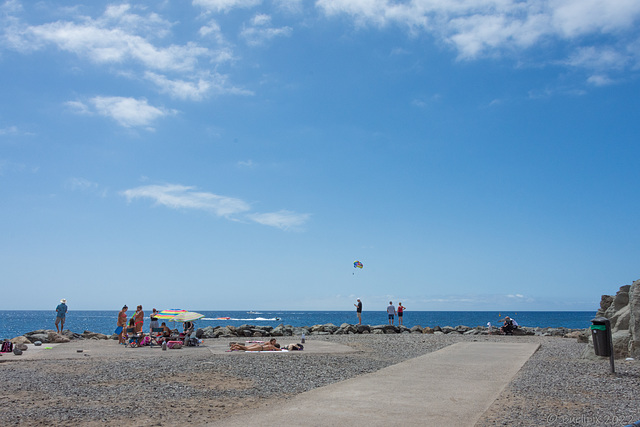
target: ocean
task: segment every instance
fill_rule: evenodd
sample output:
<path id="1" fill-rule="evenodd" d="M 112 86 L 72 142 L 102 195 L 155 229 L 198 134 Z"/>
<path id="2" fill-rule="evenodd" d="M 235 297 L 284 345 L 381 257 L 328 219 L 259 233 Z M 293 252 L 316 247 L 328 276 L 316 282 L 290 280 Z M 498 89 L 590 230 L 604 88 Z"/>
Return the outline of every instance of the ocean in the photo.
<path id="1" fill-rule="evenodd" d="M 520 326 L 533 327 L 563 327 L 573 329 L 587 329 L 591 324 L 590 320 L 595 317 L 595 311 L 502 311 L 404 311 L 404 325 L 410 328 L 416 325 L 424 327 L 465 325 L 470 327 L 485 326 L 490 322 L 495 326 L 500 324 L 506 315 L 515 318 Z M 344 323 L 357 324 L 356 311 L 222 311 L 194 310 L 206 316 L 196 322 L 196 328 L 203 328 L 207 326 L 223 326 L 228 325 L 237 326 L 245 324 L 274 327 L 280 324 L 296 326 L 308 326 L 331 323 L 338 326 Z M 24 311 L 0 311 L 0 339 L 12 338 L 34 330 L 45 329 L 55 329 L 54 323 L 56 315 L 54 310 L 28 310 Z M 67 313 L 65 328 L 74 332 L 81 333 L 85 331 L 97 332 L 109 335 L 114 332 L 118 310 L 98 311 L 77 311 L 71 310 Z M 389 323 L 385 311 L 365 311 L 362 315 L 363 324 L 376 325 Z M 148 329 L 150 312 L 146 312 L 144 330 Z M 129 310 L 128 315 L 132 315 L 135 310 Z M 173 322 L 168 322 L 169 327 L 173 327 Z M 222 317 L 230 319 L 217 319 Z"/>

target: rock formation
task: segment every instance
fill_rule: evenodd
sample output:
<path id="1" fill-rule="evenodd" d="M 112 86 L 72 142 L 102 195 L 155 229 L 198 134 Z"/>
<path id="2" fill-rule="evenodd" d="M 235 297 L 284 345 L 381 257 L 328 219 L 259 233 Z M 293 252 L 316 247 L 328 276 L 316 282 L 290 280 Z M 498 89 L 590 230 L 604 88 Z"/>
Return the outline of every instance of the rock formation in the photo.
<path id="1" fill-rule="evenodd" d="M 604 317 L 610 320 L 611 326 L 612 338 L 615 358 L 624 358 L 629 357 L 640 358 L 640 280 L 636 280 L 632 285 L 621 286 L 615 296 L 606 295 L 602 295 L 599 309 L 596 314 L 597 317 Z M 594 355 L 591 337 L 589 341 L 591 345 L 585 352 L 585 356 Z"/>

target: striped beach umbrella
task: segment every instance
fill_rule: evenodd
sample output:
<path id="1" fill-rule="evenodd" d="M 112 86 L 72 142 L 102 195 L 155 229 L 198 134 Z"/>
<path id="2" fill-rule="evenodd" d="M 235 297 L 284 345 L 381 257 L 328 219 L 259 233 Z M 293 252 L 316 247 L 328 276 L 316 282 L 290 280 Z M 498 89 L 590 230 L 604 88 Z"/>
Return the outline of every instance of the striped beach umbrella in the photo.
<path id="1" fill-rule="evenodd" d="M 170 320 L 177 315 L 187 312 L 187 310 L 169 309 L 167 310 L 163 310 L 158 313 L 155 317 L 158 319 L 166 320 Z"/>
<path id="2" fill-rule="evenodd" d="M 196 312 L 194 312 L 187 311 L 179 314 L 168 320 L 170 321 L 181 322 L 194 321 L 200 319 L 204 317 L 204 315 Z"/>

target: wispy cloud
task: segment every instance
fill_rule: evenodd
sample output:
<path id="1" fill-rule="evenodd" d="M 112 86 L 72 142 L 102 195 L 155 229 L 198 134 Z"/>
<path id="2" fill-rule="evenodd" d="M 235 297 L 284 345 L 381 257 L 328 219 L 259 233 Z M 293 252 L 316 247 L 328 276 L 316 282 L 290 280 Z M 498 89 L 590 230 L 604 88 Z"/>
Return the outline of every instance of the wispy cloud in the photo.
<path id="1" fill-rule="evenodd" d="M 83 178 L 74 177 L 67 180 L 66 186 L 70 189 L 73 190 L 87 191 L 88 190 L 94 190 L 98 188 L 98 184 L 87 179 Z"/>
<path id="2" fill-rule="evenodd" d="M 309 218 L 310 214 L 298 214 L 287 210 L 271 213 L 250 213 L 251 205 L 246 201 L 236 198 L 223 196 L 208 192 L 199 191 L 194 187 L 175 184 L 164 184 L 162 185 L 148 185 L 126 190 L 122 192 L 129 202 L 136 199 L 149 199 L 155 201 L 155 204 L 174 209 L 190 209 L 207 211 L 219 217 L 223 217 L 232 220 L 239 220 L 246 219 L 261 224 L 286 230 L 293 229 L 299 229 Z"/>
<path id="3" fill-rule="evenodd" d="M 254 46 L 261 45 L 276 37 L 283 36 L 290 36 L 293 30 L 291 27 L 287 26 L 277 28 L 271 26 L 271 16 L 263 14 L 258 14 L 252 18 L 248 26 L 245 26 L 241 32 L 241 36 L 245 39 L 248 45 Z"/>
<path id="4" fill-rule="evenodd" d="M 6 172 L 7 173 L 38 173 L 39 170 L 39 166 L 30 166 L 23 163 L 20 163 L 0 158 L 0 176 L 4 176 Z"/>
<path id="5" fill-rule="evenodd" d="M 239 199 L 230 197 L 220 196 L 212 193 L 196 191 L 194 187 L 170 184 L 164 185 L 151 185 L 134 188 L 124 191 L 123 194 L 129 202 L 134 199 L 143 198 L 154 200 L 156 204 L 176 209 L 195 209 L 208 211 L 213 213 L 218 216 L 227 217 L 250 210 L 249 204 Z"/>
<path id="6" fill-rule="evenodd" d="M 69 190 L 73 191 L 77 191 L 86 193 L 97 194 L 102 197 L 106 197 L 109 192 L 108 188 L 103 188 L 97 183 L 81 177 L 74 177 L 68 179 L 65 183 L 65 187 Z"/>
<path id="7" fill-rule="evenodd" d="M 0 135 L 9 135 L 13 134 L 14 135 L 19 133 L 17 126 L 7 126 L 9 127 L 1 128 L 0 129 Z"/>
<path id="8" fill-rule="evenodd" d="M 561 1 L 539 0 L 491 0 L 436 2 L 415 0 L 404 2 L 389 0 L 357 1 L 347 0 L 318 0 L 315 5 L 327 16 L 345 15 L 350 17 L 356 26 L 372 26 L 381 28 L 392 25 L 404 27 L 413 35 L 429 34 L 454 47 L 460 59 L 470 60 L 485 56 L 508 55 L 554 40 L 564 42 L 569 47 L 577 47 L 579 56 L 581 48 L 590 48 L 589 42 L 598 44 L 593 48 L 600 52 L 610 52 L 599 64 L 615 68 L 630 62 L 624 58 L 633 55 L 636 65 L 640 59 L 640 53 L 632 48 L 639 38 L 637 22 L 640 17 L 640 2 L 633 0 L 622 0 L 614 2 L 603 0 L 569 0 Z M 583 63 L 578 56 L 572 59 L 574 65 L 589 66 L 597 57 L 587 58 L 583 56 Z M 611 35 L 617 42 L 611 46 L 611 39 L 587 37 L 603 35 Z"/>
<path id="9" fill-rule="evenodd" d="M 201 28 L 200 35 L 206 36 L 211 48 L 194 41 L 188 41 L 182 44 L 168 44 L 163 41 L 171 34 L 174 24 L 154 13 L 137 13 L 135 7 L 127 4 L 107 6 L 102 15 L 94 18 L 81 15 L 71 15 L 66 19 L 31 26 L 19 18 L 21 8 L 10 8 L 4 4 L 5 15 L 0 21 L 6 27 L 0 41 L 6 47 L 24 53 L 47 49 L 53 47 L 76 56 L 93 64 L 110 66 L 109 70 L 122 77 L 149 81 L 161 92 L 178 98 L 199 101 L 211 93 L 249 94 L 229 83 L 227 76 L 211 71 L 213 66 L 234 60 L 234 55 L 222 36 L 219 26 L 213 21 Z"/>
<path id="10" fill-rule="evenodd" d="M 80 101 L 70 101 L 65 104 L 78 114 L 96 114 L 111 118 L 124 127 L 130 128 L 135 127 L 145 127 L 150 130 L 150 126 L 155 120 L 164 116 L 176 114 L 176 111 L 150 105 L 146 99 L 139 99 L 123 97 L 107 97 L 100 96 L 89 99 L 88 103 Z"/>
<path id="11" fill-rule="evenodd" d="M 171 97 L 179 99 L 199 101 L 211 94 L 218 94 L 227 93 L 239 95 L 253 95 L 253 92 L 240 88 L 234 87 L 227 83 L 227 76 L 215 73 L 205 73 L 196 81 L 194 77 L 192 80 L 172 79 L 150 71 L 145 73 L 145 78 L 153 83 L 158 87 L 160 92 L 169 94 Z"/>
<path id="12" fill-rule="evenodd" d="M 278 212 L 249 214 L 247 217 L 256 222 L 261 224 L 275 227 L 286 230 L 289 229 L 296 229 L 304 225 L 311 216 L 308 214 L 300 214 L 286 210 L 282 210 Z"/>
<path id="13" fill-rule="evenodd" d="M 260 4 L 262 0 L 193 0 L 193 4 L 201 7 L 207 10 L 215 12 L 227 12 L 232 9 L 239 8 L 251 8 Z"/>

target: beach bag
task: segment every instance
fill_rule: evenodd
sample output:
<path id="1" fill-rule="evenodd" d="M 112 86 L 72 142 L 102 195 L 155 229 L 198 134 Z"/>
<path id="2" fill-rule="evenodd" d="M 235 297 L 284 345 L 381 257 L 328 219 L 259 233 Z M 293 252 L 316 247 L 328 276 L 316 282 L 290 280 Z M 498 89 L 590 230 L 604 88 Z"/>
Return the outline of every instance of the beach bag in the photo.
<path id="1" fill-rule="evenodd" d="M 10 341 L 4 341 L 1 346 L 0 351 L 2 353 L 9 353 L 13 351 L 13 343 Z"/>

